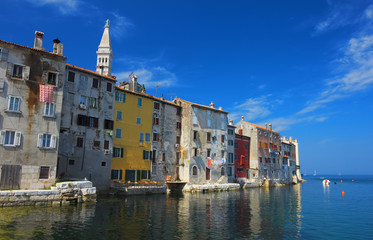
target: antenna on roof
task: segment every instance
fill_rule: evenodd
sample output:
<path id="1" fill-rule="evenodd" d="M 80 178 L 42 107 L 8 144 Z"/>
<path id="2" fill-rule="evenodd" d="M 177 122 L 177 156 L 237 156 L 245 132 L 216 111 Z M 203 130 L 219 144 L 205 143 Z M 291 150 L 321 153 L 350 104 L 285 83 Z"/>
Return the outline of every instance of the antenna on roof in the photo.
<path id="1" fill-rule="evenodd" d="M 158 88 L 162 85 L 158 82 L 159 73 L 156 73 L 156 92 L 155 96 L 157 97 L 157 92 Z"/>

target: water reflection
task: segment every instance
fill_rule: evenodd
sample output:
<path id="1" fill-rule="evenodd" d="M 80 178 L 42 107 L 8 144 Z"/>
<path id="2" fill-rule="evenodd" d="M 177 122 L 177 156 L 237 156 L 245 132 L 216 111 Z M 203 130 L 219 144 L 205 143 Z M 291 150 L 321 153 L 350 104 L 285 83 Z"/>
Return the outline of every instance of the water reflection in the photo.
<path id="1" fill-rule="evenodd" d="M 244 239 L 301 238 L 302 223 L 301 185 L 295 185 L 270 189 L 255 188 L 242 191 L 201 194 L 180 194 L 124 197 L 125 198 L 100 198 L 96 204 L 85 204 L 76 206 L 60 207 L 30 207 L 4 208 L 0 209 L 0 239 L 131 239 Z"/>

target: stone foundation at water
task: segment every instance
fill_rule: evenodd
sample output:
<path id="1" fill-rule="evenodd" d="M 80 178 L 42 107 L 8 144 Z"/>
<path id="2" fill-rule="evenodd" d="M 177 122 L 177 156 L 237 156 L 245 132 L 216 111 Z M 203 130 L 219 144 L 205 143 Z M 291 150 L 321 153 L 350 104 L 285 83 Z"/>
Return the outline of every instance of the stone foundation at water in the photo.
<path id="1" fill-rule="evenodd" d="M 55 188 L 53 186 L 51 190 L 16 190 L 0 191 L 0 207 L 11 206 L 21 206 L 44 205 L 57 205 L 57 206 L 70 204 L 71 203 L 76 203 L 96 201 L 96 188 L 92 186 L 92 182 L 88 181 L 73 181 L 71 182 L 67 182 L 57 183 Z"/>

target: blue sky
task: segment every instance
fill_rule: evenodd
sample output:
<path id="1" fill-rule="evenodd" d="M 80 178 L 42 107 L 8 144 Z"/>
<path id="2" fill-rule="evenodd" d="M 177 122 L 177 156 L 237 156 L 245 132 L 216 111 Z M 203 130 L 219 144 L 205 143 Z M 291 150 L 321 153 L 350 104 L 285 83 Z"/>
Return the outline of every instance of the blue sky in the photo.
<path id="1" fill-rule="evenodd" d="M 335 173 L 350 174 L 373 174 L 373 157 L 369 150 L 373 144 L 373 2 L 364 0 L 256 1 L 252 0 L 242 1 L 197 0 L 179 1 L 119 1 L 57 0 L 3 0 L 0 14 L 1 34 L 0 39 L 32 47 L 35 30 L 44 31 L 44 48 L 51 51 L 53 38 L 59 38 L 64 45 L 64 55 L 68 57 L 68 63 L 95 70 L 96 51 L 102 35 L 106 18 L 111 20 L 111 31 L 114 56 L 113 71 L 119 80 L 126 80 L 130 72 L 135 72 L 139 77 L 139 81 L 145 84 L 148 93 L 159 96 L 163 94 L 168 99 L 177 96 L 193 102 L 208 105 L 211 101 L 227 110 L 236 123 L 243 114 L 247 121 L 259 124 L 270 123 L 284 136 L 294 136 L 300 143 L 301 171 L 311 175 L 316 168 L 319 174 Z"/>

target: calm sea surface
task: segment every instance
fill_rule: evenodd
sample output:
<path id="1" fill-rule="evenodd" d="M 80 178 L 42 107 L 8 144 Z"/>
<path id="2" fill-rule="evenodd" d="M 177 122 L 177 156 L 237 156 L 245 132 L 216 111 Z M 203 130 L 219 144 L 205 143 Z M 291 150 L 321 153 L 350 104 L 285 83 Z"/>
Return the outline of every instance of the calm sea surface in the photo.
<path id="1" fill-rule="evenodd" d="M 373 239 L 373 176 L 324 176 L 331 181 L 331 185 L 325 189 L 319 177 L 306 177 L 307 182 L 298 185 L 265 189 L 261 188 L 249 189 L 241 191 L 200 194 L 135 196 L 119 198 L 99 198 L 96 204 L 83 204 L 75 206 L 57 207 L 22 207 L 0 208 L 0 239 L 195 239 L 350 239 Z M 346 196 L 340 195 L 343 190 Z"/>

